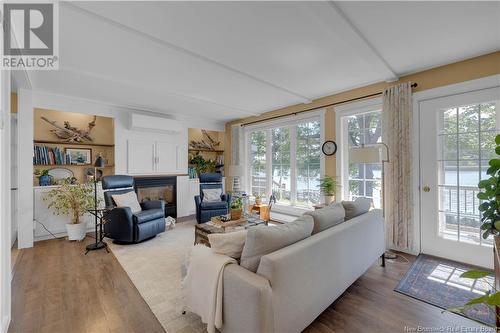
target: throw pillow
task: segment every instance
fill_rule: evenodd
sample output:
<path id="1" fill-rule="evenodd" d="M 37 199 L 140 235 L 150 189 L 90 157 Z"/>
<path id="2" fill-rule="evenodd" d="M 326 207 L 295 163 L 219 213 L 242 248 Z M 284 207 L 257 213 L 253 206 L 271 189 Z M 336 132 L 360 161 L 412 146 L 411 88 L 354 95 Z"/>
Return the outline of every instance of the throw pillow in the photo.
<path id="1" fill-rule="evenodd" d="M 372 199 L 367 198 L 363 197 L 358 197 L 360 198 L 355 199 L 355 201 L 342 201 L 342 204 L 345 210 L 345 220 L 348 220 L 365 213 L 369 211 L 372 205 Z"/>
<path id="2" fill-rule="evenodd" d="M 221 200 L 222 189 L 218 188 L 214 188 L 216 189 L 203 189 L 203 201 L 210 202 L 220 202 Z"/>
<path id="3" fill-rule="evenodd" d="M 142 211 L 142 209 L 138 201 L 136 193 L 132 191 L 123 194 L 119 194 L 111 195 L 117 207 L 130 207 L 133 214 Z"/>
<path id="4" fill-rule="evenodd" d="M 313 217 L 314 221 L 314 226 L 312 234 L 315 234 L 343 222 L 346 214 L 343 205 L 340 203 L 334 203 L 326 207 L 313 211 L 304 213 Z"/>
<path id="5" fill-rule="evenodd" d="M 219 233 L 209 234 L 208 237 L 212 251 L 216 253 L 226 255 L 233 258 L 238 259 L 241 257 L 242 252 L 245 242 L 247 234 L 247 230 L 243 230 L 239 231 L 226 233 Z"/>
<path id="6" fill-rule="evenodd" d="M 241 266 L 253 272 L 257 271 L 262 256 L 268 254 L 304 239 L 310 236 L 313 229 L 314 222 L 312 216 L 304 215 L 294 221 L 280 225 L 274 226 L 257 226 L 248 228 L 246 240 L 241 257 Z"/>

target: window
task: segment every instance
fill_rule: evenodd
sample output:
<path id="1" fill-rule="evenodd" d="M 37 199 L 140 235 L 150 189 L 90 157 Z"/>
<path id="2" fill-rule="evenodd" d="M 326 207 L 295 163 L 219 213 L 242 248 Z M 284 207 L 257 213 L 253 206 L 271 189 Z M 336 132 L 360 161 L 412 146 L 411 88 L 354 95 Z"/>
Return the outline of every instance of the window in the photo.
<path id="1" fill-rule="evenodd" d="M 250 171 L 251 178 L 250 182 L 251 186 L 251 190 L 252 194 L 257 195 L 266 195 L 266 184 L 267 180 L 266 165 L 266 131 L 255 131 L 250 134 L 250 153 L 251 173 Z"/>
<path id="2" fill-rule="evenodd" d="M 343 153 L 346 158 L 344 162 L 347 166 L 348 174 L 344 177 L 342 186 L 344 190 L 344 196 L 349 200 L 353 200 L 359 197 L 368 197 L 373 199 L 374 205 L 377 209 L 381 207 L 381 172 L 382 167 L 381 163 L 370 164 L 366 163 L 349 163 L 349 149 Z M 381 110 L 376 110 L 368 112 L 351 115 L 343 119 L 344 126 L 346 127 L 344 132 L 346 136 L 343 141 L 348 143 L 348 148 L 376 145 L 381 142 L 382 131 L 381 118 Z"/>
<path id="3" fill-rule="evenodd" d="M 490 246 L 492 245 L 492 237 L 485 240 L 481 237 L 481 215 L 478 208 L 481 202 L 477 197 L 479 191 L 478 182 L 489 177 L 485 172 L 489 167 L 489 160 L 495 157 L 495 137 L 500 127 L 499 114 L 494 102 L 466 105 L 440 110 L 438 123 L 439 127 L 438 138 L 440 147 L 438 160 L 439 170 L 438 184 L 440 197 L 439 202 L 440 222 L 439 231 L 443 238 L 457 241 Z"/>
<path id="4" fill-rule="evenodd" d="M 283 205 L 308 207 L 320 202 L 319 181 L 321 173 L 321 121 L 317 117 L 297 121 L 247 132 L 248 161 L 250 165 L 249 182 L 249 187 L 251 195 L 263 195 L 267 197 L 274 193 L 278 203 Z"/>
<path id="5" fill-rule="evenodd" d="M 296 130 L 297 134 L 296 145 L 297 180 L 296 191 L 296 204 L 302 206 L 310 206 L 320 201 L 320 193 L 318 188 L 320 175 L 320 125 L 319 121 L 313 121 L 297 125 Z"/>

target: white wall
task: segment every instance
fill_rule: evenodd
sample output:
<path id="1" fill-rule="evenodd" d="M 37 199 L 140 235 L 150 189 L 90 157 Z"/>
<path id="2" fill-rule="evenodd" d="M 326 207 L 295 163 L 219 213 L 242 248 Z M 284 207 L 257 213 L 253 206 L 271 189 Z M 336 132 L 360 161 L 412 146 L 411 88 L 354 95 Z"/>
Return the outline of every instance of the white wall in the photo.
<path id="1" fill-rule="evenodd" d="M 15 199 L 17 198 L 17 183 L 18 185 L 17 176 L 17 114 L 11 114 L 10 121 L 11 128 L 10 129 L 11 135 L 10 133 L 11 142 L 10 146 L 11 152 L 10 150 L 11 163 L 10 167 L 11 171 L 11 235 L 11 245 L 12 247 L 17 239 L 17 207 L 17 203 Z"/>
<path id="2" fill-rule="evenodd" d="M 172 141 L 184 145 L 186 153 L 186 174 L 187 172 L 187 150 L 188 144 L 187 127 L 196 127 L 219 131 L 224 130 L 224 124 L 222 123 L 200 118 L 193 119 L 182 115 L 155 115 L 180 120 L 184 125 L 179 134 L 172 135 L 142 131 L 133 131 L 129 129 L 129 112 L 139 112 L 151 114 L 146 111 L 80 98 L 59 95 L 37 91 L 19 89 L 18 94 L 19 112 L 18 121 L 19 172 L 18 197 L 19 206 L 18 229 L 18 244 L 19 248 L 33 247 L 33 187 L 32 180 L 33 168 L 32 161 L 33 139 L 33 108 L 42 108 L 70 112 L 74 112 L 115 118 L 115 173 L 127 174 L 127 139 L 152 139 L 164 141 Z"/>
<path id="3" fill-rule="evenodd" d="M 0 322 L 0 332 L 7 332 L 11 316 L 11 238 L 10 193 L 11 184 L 10 173 L 10 152 L 11 154 L 10 144 L 10 71 L 2 70 L 0 88 L 1 93 L 0 104 L 0 169 L 0 203 L 1 207 L 0 212 Z"/>

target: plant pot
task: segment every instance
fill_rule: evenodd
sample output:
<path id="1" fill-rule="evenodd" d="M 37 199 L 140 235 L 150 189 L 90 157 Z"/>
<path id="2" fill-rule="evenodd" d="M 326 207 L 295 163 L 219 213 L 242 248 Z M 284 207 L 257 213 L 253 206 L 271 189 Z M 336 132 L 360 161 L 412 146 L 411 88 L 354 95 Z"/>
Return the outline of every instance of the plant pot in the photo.
<path id="1" fill-rule="evenodd" d="M 66 228 L 68 237 L 68 240 L 73 240 L 80 241 L 84 239 L 86 235 L 86 223 L 80 223 L 76 224 L 66 224 Z"/>
<path id="2" fill-rule="evenodd" d="M 327 205 L 328 205 L 334 201 L 335 197 L 334 195 L 328 196 L 329 195 L 324 195 L 324 204 Z"/>
<path id="3" fill-rule="evenodd" d="M 231 220 L 239 220 L 241 217 L 242 213 L 242 209 L 232 209 L 230 210 Z"/>
<path id="4" fill-rule="evenodd" d="M 51 182 L 50 176 L 48 175 L 41 175 L 43 176 L 39 176 L 39 185 L 42 186 L 49 186 Z"/>

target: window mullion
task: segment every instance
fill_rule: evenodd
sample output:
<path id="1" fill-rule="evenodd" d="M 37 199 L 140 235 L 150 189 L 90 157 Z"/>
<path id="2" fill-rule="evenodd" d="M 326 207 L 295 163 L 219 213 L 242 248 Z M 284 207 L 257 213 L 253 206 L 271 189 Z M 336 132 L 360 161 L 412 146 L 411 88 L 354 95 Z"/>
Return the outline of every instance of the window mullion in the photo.
<path id="1" fill-rule="evenodd" d="M 271 129 L 267 129 L 269 130 L 266 130 L 266 147 L 267 145 L 266 152 L 266 188 L 265 192 L 268 197 L 271 195 L 272 191 L 272 147 L 273 141 L 272 143 Z"/>
<path id="2" fill-rule="evenodd" d="M 291 205 L 296 205 L 297 195 L 296 196 L 297 184 L 297 174 L 296 170 L 297 166 L 296 152 L 297 152 L 296 125 L 292 126 L 289 126 L 290 140 L 290 186 L 291 196 L 290 194 Z"/>

